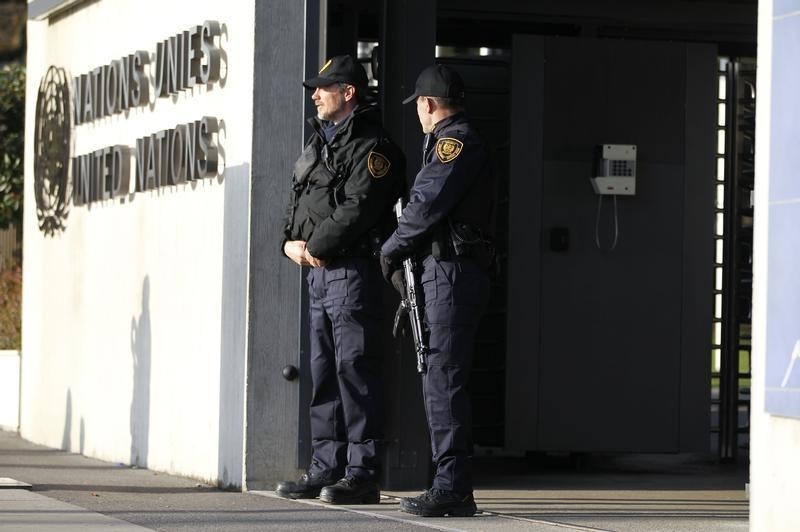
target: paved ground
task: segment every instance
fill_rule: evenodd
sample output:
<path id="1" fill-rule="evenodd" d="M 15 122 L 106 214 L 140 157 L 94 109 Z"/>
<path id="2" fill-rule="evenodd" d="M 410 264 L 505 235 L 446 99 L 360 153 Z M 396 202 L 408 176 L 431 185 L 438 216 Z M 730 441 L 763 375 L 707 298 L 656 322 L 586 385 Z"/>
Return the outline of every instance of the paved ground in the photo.
<path id="1" fill-rule="evenodd" d="M 748 530 L 748 506 L 745 497 L 746 467 L 720 467 L 698 458 L 648 456 L 587 460 L 578 471 L 569 463 L 551 459 L 542 463 L 519 459 L 482 459 L 478 461 L 476 498 L 482 513 L 474 518 L 423 519 L 398 512 L 397 501 L 405 492 L 385 492 L 381 504 L 346 508 L 329 506 L 317 501 L 296 502 L 274 497 L 271 493 L 241 493 L 220 491 L 192 480 L 98 461 L 30 444 L 11 433 L 0 431 L 0 475 L 32 484 L 32 491 L 11 487 L 0 490 L 0 531 L 47 530 L 91 532 L 110 530 L 124 532 L 146 529 L 170 531 L 323 530 L 354 532 L 380 530 L 510 530 L 549 531 L 582 530 L 640 531 L 649 530 L 690 531 L 717 531 Z"/>

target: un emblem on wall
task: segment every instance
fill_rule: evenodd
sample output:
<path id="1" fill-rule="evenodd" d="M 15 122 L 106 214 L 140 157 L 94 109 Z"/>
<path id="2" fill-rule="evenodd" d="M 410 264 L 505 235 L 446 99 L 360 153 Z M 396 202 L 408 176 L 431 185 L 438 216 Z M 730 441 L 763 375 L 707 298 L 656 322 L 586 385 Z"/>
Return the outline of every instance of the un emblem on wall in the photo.
<path id="1" fill-rule="evenodd" d="M 51 66 L 42 80 L 38 93 L 35 121 L 34 146 L 34 192 L 40 229 L 48 236 L 64 229 L 71 196 L 69 184 L 69 172 L 71 141 L 71 122 L 69 92 L 69 83 L 64 69 Z"/>

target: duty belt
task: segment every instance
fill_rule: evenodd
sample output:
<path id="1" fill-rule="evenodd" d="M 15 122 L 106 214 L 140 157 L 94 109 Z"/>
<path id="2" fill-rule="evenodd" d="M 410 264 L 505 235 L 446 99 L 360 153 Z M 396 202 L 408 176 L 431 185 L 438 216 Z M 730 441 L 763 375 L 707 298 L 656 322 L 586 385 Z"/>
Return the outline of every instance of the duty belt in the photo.
<path id="1" fill-rule="evenodd" d="M 336 255 L 340 257 L 361 257 L 368 258 L 372 257 L 376 258 L 379 256 L 382 239 L 378 231 L 370 231 L 353 244 L 343 249 Z"/>

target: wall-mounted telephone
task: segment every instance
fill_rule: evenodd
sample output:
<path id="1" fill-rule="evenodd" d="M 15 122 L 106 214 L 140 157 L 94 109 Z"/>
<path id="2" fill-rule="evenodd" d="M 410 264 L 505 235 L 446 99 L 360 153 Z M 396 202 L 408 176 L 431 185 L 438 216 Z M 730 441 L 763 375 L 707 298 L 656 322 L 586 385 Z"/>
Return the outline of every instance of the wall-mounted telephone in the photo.
<path id="1" fill-rule="evenodd" d="M 636 145 L 627 145 L 606 144 L 596 147 L 595 152 L 593 176 L 590 180 L 595 193 L 602 195 L 635 195 L 636 175 Z"/>
<path id="2" fill-rule="evenodd" d="M 593 175 L 590 179 L 594 192 L 599 195 L 595 229 L 595 242 L 598 249 L 608 251 L 614 250 L 617 246 L 619 234 L 619 222 L 617 208 L 617 195 L 635 195 L 636 189 L 636 145 L 604 144 L 595 148 L 594 167 Z M 602 248 L 600 236 L 600 225 L 602 202 L 604 195 L 613 195 L 614 213 L 614 237 L 611 246 L 607 248 Z"/>

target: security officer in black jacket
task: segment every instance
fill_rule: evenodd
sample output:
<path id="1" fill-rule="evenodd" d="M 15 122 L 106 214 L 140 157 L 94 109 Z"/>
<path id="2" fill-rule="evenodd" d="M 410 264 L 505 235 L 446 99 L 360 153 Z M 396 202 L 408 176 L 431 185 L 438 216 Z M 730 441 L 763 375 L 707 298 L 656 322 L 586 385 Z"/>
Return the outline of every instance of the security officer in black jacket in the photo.
<path id="1" fill-rule="evenodd" d="M 308 120 L 314 130 L 294 168 L 293 185 L 285 221 L 282 248 L 286 256 L 301 266 L 312 266 L 307 276 L 310 314 L 310 367 L 312 379 L 310 422 L 313 455 L 310 468 L 299 480 L 279 483 L 276 494 L 289 498 L 315 498 L 335 504 L 377 503 L 379 499 L 377 442 L 382 438 L 380 392 L 380 348 L 377 333 L 380 305 L 380 273 L 375 254 L 382 238 L 380 227 L 392 218 L 391 207 L 403 187 L 405 158 L 382 129 L 379 108 L 366 102 L 367 76 L 362 66 L 349 56 L 336 56 L 326 63 L 317 77 L 305 81 L 303 86 L 314 91 L 312 97 L 317 108 L 317 117 Z"/>
<path id="2" fill-rule="evenodd" d="M 421 283 L 424 296 L 425 319 L 430 351 L 423 379 L 424 400 L 436 472 L 431 487 L 419 496 L 401 500 L 401 510 L 421 516 L 472 516 L 476 511 L 472 490 L 471 465 L 471 411 L 466 386 L 469 377 L 477 327 L 489 297 L 488 267 L 491 260 L 491 239 L 493 231 L 494 181 L 487 150 L 465 115 L 463 109 L 464 84 L 459 75 L 448 67 L 435 65 L 422 71 L 417 80 L 415 91 L 404 103 L 416 102 L 418 117 L 426 137 L 422 167 L 417 175 L 396 230 L 382 246 L 381 266 L 385 277 L 397 285 L 397 269 L 405 258 L 414 257 L 422 263 Z"/>

